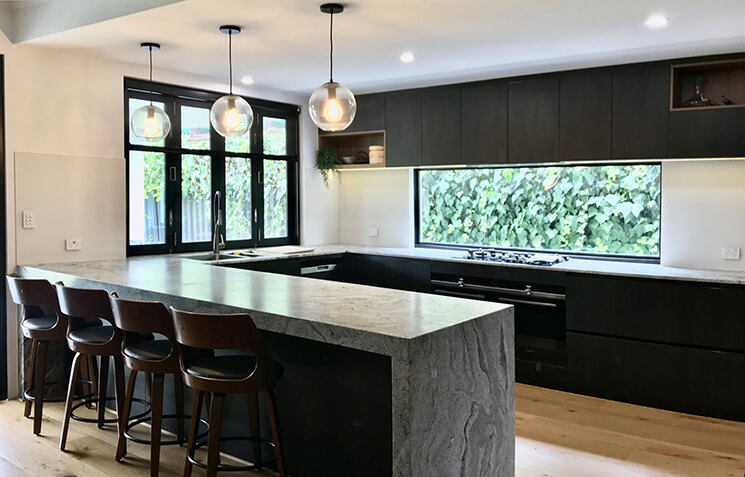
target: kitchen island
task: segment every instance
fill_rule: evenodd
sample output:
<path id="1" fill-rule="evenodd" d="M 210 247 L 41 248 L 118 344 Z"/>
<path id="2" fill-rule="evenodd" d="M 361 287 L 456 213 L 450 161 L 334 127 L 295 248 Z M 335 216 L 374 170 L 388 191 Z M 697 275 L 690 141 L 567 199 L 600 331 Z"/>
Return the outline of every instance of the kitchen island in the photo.
<path id="1" fill-rule="evenodd" d="M 391 461 L 384 463 L 385 472 L 372 474 L 367 465 L 325 475 L 461 476 L 514 476 L 514 324 L 512 306 L 485 302 L 344 283 L 225 268 L 178 257 L 160 256 L 121 260 L 28 266 L 19 266 L 19 276 L 65 282 L 69 286 L 115 290 L 122 298 L 158 300 L 182 310 L 216 313 L 248 312 L 262 331 L 277 338 L 269 341 L 274 351 L 290 356 L 286 349 L 302 348 L 308 351 L 297 368 L 319 366 L 334 359 L 349 359 L 369 366 L 348 378 L 374 381 L 382 376 L 389 386 L 370 385 L 370 393 L 389 392 L 382 410 L 371 409 L 369 416 L 388 416 L 390 422 L 365 424 L 365 416 L 352 422 L 364 436 L 358 441 L 335 435 L 342 447 L 321 449 L 329 466 L 343 450 L 344 440 L 370 445 L 372 454 L 381 443 L 387 452 L 377 453 Z M 295 419 L 282 419 L 282 412 L 315 401 L 279 388 L 281 431 L 292 441 L 284 447 L 290 462 L 293 451 L 304 452 L 300 447 L 304 439 L 293 440 Z M 287 467 L 292 476 L 318 475 L 319 470 L 304 470 L 302 461 Z M 313 353 L 325 354 L 328 359 L 313 360 Z M 311 407 L 300 414 L 299 419 L 315 411 Z M 288 381 L 294 375 L 291 368 L 282 380 Z M 323 376 L 324 369 L 309 370 L 317 376 Z M 346 428 L 328 423 L 333 430 Z M 382 444 L 380 429 L 386 432 Z M 365 435 L 366 427 L 375 428 Z"/>

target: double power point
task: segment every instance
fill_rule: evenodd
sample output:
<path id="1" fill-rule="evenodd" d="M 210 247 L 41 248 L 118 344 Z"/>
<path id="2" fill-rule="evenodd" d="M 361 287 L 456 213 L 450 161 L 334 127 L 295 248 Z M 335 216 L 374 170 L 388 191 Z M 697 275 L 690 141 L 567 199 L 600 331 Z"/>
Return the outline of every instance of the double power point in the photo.
<path id="1" fill-rule="evenodd" d="M 729 247 L 727 248 L 722 248 L 721 253 L 722 259 L 727 260 L 741 260 L 741 249 L 737 247 Z"/>

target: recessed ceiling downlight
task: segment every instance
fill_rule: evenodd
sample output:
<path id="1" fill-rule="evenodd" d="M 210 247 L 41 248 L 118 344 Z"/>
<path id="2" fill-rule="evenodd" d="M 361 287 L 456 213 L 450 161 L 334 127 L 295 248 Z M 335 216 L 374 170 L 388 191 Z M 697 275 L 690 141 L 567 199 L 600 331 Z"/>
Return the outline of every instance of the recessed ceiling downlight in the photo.
<path id="1" fill-rule="evenodd" d="M 403 52 L 400 56 L 400 61 L 403 63 L 409 63 L 413 62 L 415 58 L 413 54 L 413 53 L 406 51 L 408 52 Z"/>
<path id="2" fill-rule="evenodd" d="M 656 29 L 665 27 L 669 22 L 668 17 L 659 14 L 655 14 L 648 17 L 646 21 L 645 20 L 645 25 L 650 28 Z"/>
<path id="3" fill-rule="evenodd" d="M 254 79 L 250 76 L 243 76 L 240 80 L 242 84 L 247 85 L 251 85 L 254 83 Z"/>

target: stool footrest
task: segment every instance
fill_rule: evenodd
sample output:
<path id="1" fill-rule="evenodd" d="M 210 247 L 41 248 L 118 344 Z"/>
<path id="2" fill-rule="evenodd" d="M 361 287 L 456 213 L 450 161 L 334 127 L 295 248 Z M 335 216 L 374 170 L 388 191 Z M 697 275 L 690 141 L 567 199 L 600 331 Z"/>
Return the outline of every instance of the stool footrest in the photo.
<path id="1" fill-rule="evenodd" d="M 72 408 L 70 417 L 77 421 L 89 423 L 97 423 L 99 422 L 97 418 L 89 418 L 75 415 L 75 411 L 81 407 L 90 404 L 105 405 L 105 402 L 111 401 L 115 401 L 115 397 L 97 398 L 92 398 L 92 397 L 75 404 Z M 137 402 L 146 406 L 144 411 L 137 415 L 131 416 L 130 420 L 136 420 L 148 415 L 150 412 L 150 403 L 144 399 L 135 398 L 132 402 Z M 116 418 L 107 418 L 102 421 L 106 424 L 118 423 L 118 417 Z"/>
<path id="2" fill-rule="evenodd" d="M 125 438 L 133 442 L 146 445 L 151 445 L 151 440 L 138 438 L 130 434 L 131 429 L 138 425 L 151 421 L 151 416 L 147 415 L 139 418 L 133 417 L 125 428 L 124 433 Z M 182 439 L 163 440 L 159 441 L 161 446 L 174 445 L 181 445 L 188 442 L 188 436 L 185 435 Z M 163 415 L 161 419 L 179 419 L 179 416 L 174 414 L 167 415 Z M 189 415 L 182 415 L 181 419 L 188 423 L 191 418 Z M 198 439 L 203 439 L 209 431 L 207 430 L 197 436 Z M 200 419 L 200 422 L 205 424 L 209 428 L 208 422 L 204 419 Z"/>
<path id="3" fill-rule="evenodd" d="M 276 463 L 276 457 L 266 461 L 262 461 L 262 465 L 237 466 L 221 464 L 216 467 L 219 472 L 238 472 L 258 470 L 262 468 L 267 464 Z M 219 440 L 220 443 L 230 441 L 239 441 L 254 442 L 258 441 L 262 445 L 266 445 L 274 450 L 275 444 L 271 440 L 255 437 L 231 436 L 233 437 L 221 437 Z M 207 445 L 208 441 L 202 440 L 196 442 L 192 448 L 188 449 L 187 458 L 191 464 L 200 468 L 206 469 L 206 464 L 195 459 L 194 455 L 196 450 Z"/>

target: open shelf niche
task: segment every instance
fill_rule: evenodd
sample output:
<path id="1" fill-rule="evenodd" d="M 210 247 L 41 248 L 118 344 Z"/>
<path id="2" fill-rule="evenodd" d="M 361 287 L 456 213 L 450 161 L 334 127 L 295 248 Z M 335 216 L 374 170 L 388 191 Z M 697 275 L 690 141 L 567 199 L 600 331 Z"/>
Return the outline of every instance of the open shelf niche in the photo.
<path id="1" fill-rule="evenodd" d="M 719 61 L 671 65 L 671 84 L 670 111 L 682 111 L 712 109 L 740 108 L 745 107 L 745 58 Z M 702 100 L 702 96 L 709 100 L 711 105 Z M 728 100 L 733 104 L 727 104 Z"/>
<path id="2" fill-rule="evenodd" d="M 342 157 L 352 156 L 356 157 L 361 151 L 369 156 L 369 146 L 385 146 L 385 130 L 377 130 L 375 131 L 349 132 L 331 133 L 321 133 L 318 137 L 318 144 L 319 150 L 329 148 L 334 149 L 341 164 L 340 169 L 359 169 L 385 167 L 385 162 L 372 164 L 367 160 L 351 164 L 346 164 L 342 162 Z"/>

